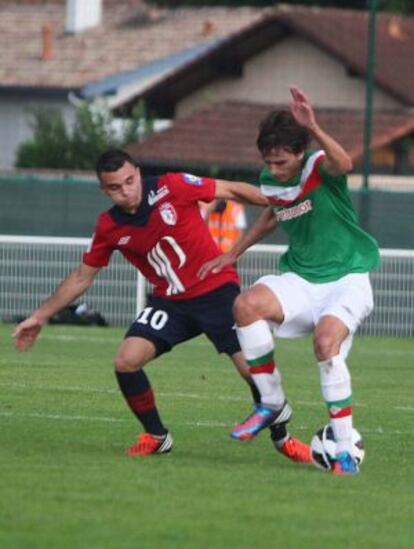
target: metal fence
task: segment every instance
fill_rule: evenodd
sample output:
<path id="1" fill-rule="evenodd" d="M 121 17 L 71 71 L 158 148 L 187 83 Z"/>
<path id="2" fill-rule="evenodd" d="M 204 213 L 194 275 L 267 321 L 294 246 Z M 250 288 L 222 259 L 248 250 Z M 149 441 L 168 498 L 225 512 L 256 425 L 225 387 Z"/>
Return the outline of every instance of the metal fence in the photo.
<path id="1" fill-rule="evenodd" d="M 54 290 L 62 279 L 79 264 L 83 252 L 89 243 L 89 239 L 77 238 L 28 237 L 19 236 L 0 236 L 0 320 L 12 323 L 27 315 Z M 371 275 L 376 305 L 372 314 L 360 329 L 360 333 L 369 335 L 402 336 L 412 337 L 414 333 L 414 251 L 404 250 L 381 250 L 381 269 Z M 108 268 L 101 270 L 94 285 L 81 299 L 93 310 L 100 312 L 110 324 L 128 326 L 145 303 L 145 295 L 150 289 L 141 275 L 116 252 Z M 259 276 L 277 272 L 278 259 L 286 247 L 274 245 L 255 245 L 237 262 L 243 288 L 250 286 Z"/>

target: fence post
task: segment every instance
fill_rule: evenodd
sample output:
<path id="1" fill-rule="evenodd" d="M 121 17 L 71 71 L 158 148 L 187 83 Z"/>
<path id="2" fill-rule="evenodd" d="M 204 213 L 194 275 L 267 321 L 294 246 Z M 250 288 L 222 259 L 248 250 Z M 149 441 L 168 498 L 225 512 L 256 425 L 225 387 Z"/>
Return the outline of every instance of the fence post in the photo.
<path id="1" fill-rule="evenodd" d="M 366 88 L 365 101 L 364 145 L 363 156 L 363 182 L 359 199 L 359 218 L 361 226 L 369 232 L 370 224 L 371 208 L 370 206 L 371 198 L 369 194 L 369 178 L 371 170 L 371 144 L 372 130 L 374 87 L 375 52 L 376 44 L 376 0 L 368 0 L 370 10 L 369 11 L 368 33 L 367 56 Z"/>
<path id="2" fill-rule="evenodd" d="M 136 298 L 136 307 L 135 316 L 137 317 L 140 311 L 145 307 L 146 299 L 146 282 L 144 277 L 139 270 L 137 275 Z"/>
<path id="3" fill-rule="evenodd" d="M 365 97 L 365 113 L 364 136 L 363 178 L 363 187 L 366 191 L 369 186 L 369 178 L 371 167 L 371 144 L 372 128 L 374 89 L 375 86 L 374 79 L 376 45 L 376 0 L 369 0 L 370 11 L 369 12 L 368 34 L 367 55 L 366 92 Z"/>

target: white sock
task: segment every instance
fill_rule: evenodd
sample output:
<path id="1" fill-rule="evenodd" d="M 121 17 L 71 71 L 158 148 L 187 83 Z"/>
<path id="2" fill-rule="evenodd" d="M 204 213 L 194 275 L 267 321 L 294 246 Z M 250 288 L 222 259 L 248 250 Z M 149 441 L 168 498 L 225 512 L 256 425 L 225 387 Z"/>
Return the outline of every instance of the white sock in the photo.
<path id="1" fill-rule="evenodd" d="M 337 355 L 327 360 L 318 362 L 320 369 L 320 378 L 322 395 L 327 405 L 330 417 L 330 421 L 337 444 L 336 450 L 337 454 L 346 451 L 353 453 L 352 438 L 352 408 L 351 404 L 352 398 L 351 380 L 348 368 L 344 359 L 341 355 Z"/>
<path id="2" fill-rule="evenodd" d="M 281 408 L 285 400 L 285 396 L 281 384 L 281 376 L 276 367 L 273 355 L 274 347 L 273 337 L 268 323 L 264 320 L 259 320 L 247 326 L 243 327 L 237 327 L 237 333 L 242 351 L 249 365 L 252 378 L 260 393 L 262 405 L 277 409 Z"/>

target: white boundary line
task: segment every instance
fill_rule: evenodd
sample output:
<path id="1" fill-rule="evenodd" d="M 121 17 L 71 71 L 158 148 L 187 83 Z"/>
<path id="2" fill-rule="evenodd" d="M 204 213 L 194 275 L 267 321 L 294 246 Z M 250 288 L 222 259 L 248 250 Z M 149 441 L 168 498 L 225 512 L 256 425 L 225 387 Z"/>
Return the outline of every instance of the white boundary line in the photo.
<path id="1" fill-rule="evenodd" d="M 83 335 L 55 334 L 46 333 L 39 336 L 39 341 L 44 340 L 71 342 L 75 341 L 80 342 L 96 343 L 101 345 L 105 343 L 111 344 L 115 343 L 119 345 L 122 341 L 123 334 L 121 333 L 119 337 L 104 337 Z M 365 349 L 361 347 L 353 350 L 354 354 L 371 355 L 400 356 L 409 356 L 414 355 L 414 349 L 398 350 L 390 350 L 384 349 L 379 351 L 374 349 Z M 214 350 L 214 349 L 210 341 L 200 338 L 198 341 L 194 340 L 191 341 L 192 345 L 199 347 L 209 347 Z M 298 350 L 294 346 L 288 344 L 288 346 L 284 347 L 283 352 L 291 352 L 298 353 Z M 301 349 L 301 354 L 308 353 L 308 349 Z M 126 332 L 127 328 L 124 329 L 120 328 L 121 331 Z M 367 336 L 358 336 L 358 339 L 363 338 Z M 7 362 L 3 359 L 0 359 L 0 362 Z M 311 353 L 310 346 L 309 348 L 309 353 Z"/>
<path id="2" fill-rule="evenodd" d="M 115 389 L 99 389 L 91 387 L 73 386 L 66 386 L 58 387 L 54 386 L 12 383 L 4 383 L 0 382 L 0 387 L 8 389 L 26 389 L 42 391 L 48 391 L 60 393 L 63 392 L 86 393 L 110 394 L 119 394 L 119 390 Z M 164 398 L 178 398 L 194 400 L 211 400 L 211 396 L 192 393 L 169 392 L 157 391 L 157 395 Z M 248 403 L 248 395 L 245 397 L 214 395 L 215 400 L 234 402 L 243 402 Z M 297 406 L 324 407 L 323 401 L 308 401 L 296 400 L 293 405 Z M 398 406 L 392 406 L 389 408 L 402 412 L 414 412 L 414 407 L 409 405 L 400 405 Z M 367 404 L 358 402 L 354 404 L 356 408 L 368 408 Z"/>
<path id="3" fill-rule="evenodd" d="M 40 244 L 61 245 L 79 245 L 88 246 L 90 242 L 90 238 L 67 237 L 31 236 L 12 235 L 0 235 L 0 243 Z M 287 245 L 265 244 L 257 244 L 249 247 L 249 252 L 283 253 L 287 249 Z M 404 249 L 381 249 L 379 254 L 383 257 L 414 257 L 414 250 Z"/>
<path id="4" fill-rule="evenodd" d="M 79 245 L 88 246 L 90 242 L 90 238 L 66 237 L 31 236 L 6 235 L 0 235 L 0 243 L 34 244 L 61 245 Z"/>
<path id="5" fill-rule="evenodd" d="M 73 416 L 69 415 L 47 414 L 36 413 L 26 414 L 20 414 L 12 412 L 0 412 L 0 417 L 13 418 L 21 418 L 42 419 L 62 421 L 85 421 L 94 422 L 117 423 L 130 423 L 132 419 L 127 419 L 99 416 L 83 416 L 79 415 Z M 184 422 L 176 422 L 177 426 L 199 427 L 216 428 L 227 428 L 232 426 L 234 422 L 205 421 Z M 412 435 L 414 431 L 387 430 L 380 426 L 373 429 L 361 429 L 361 434 L 380 435 Z M 309 429 L 309 426 L 299 425 L 301 426 L 295 426 L 295 430 L 303 431 Z"/>

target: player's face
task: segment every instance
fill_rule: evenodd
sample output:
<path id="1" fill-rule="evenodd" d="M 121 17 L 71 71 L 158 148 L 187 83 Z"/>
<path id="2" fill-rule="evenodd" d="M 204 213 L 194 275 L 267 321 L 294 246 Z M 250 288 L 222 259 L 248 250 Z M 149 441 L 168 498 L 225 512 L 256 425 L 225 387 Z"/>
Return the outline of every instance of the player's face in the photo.
<path id="1" fill-rule="evenodd" d="M 116 205 L 120 207 L 128 213 L 135 213 L 140 205 L 142 197 L 142 188 L 141 175 L 139 169 L 126 161 L 121 168 L 113 172 L 103 172 L 100 176 L 100 182 L 102 190 L 107 194 Z"/>
<path id="2" fill-rule="evenodd" d="M 274 148 L 268 153 L 263 155 L 263 160 L 273 176 L 281 182 L 286 182 L 293 177 L 300 173 L 305 152 L 295 153 L 283 148 Z"/>

